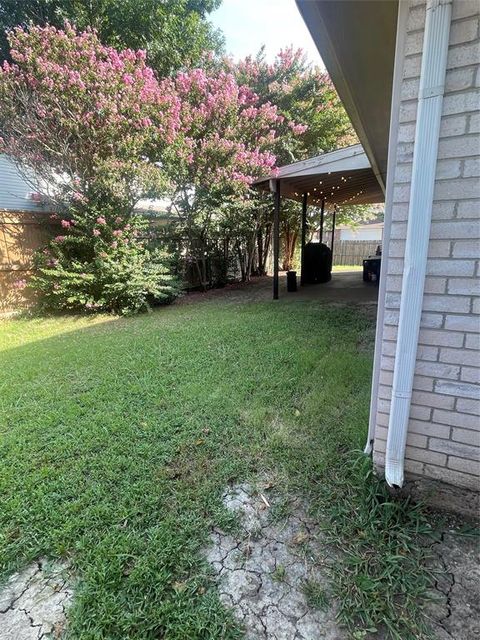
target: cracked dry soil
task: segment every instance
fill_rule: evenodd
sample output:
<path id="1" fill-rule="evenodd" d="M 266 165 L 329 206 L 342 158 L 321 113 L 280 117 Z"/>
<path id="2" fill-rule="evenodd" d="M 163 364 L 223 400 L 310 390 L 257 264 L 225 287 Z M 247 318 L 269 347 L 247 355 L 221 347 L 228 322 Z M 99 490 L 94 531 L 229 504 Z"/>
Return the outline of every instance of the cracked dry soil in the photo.
<path id="1" fill-rule="evenodd" d="M 340 640 L 349 636 L 335 622 L 335 606 L 328 606 L 321 610 L 310 607 L 304 592 L 307 584 L 315 584 L 318 589 L 327 588 L 328 581 L 325 575 L 325 564 L 333 558 L 325 558 L 314 523 L 308 516 L 299 499 L 293 504 L 290 515 L 276 522 L 269 515 L 271 496 L 256 491 L 248 483 L 231 488 L 222 498 L 228 509 L 238 514 L 241 521 L 241 530 L 239 536 L 233 536 L 217 530 L 212 533 L 212 545 L 206 554 L 218 579 L 222 603 L 233 608 L 235 617 L 242 623 L 248 639 L 289 640 Z"/>
<path id="2" fill-rule="evenodd" d="M 305 507 L 299 499 L 293 502 L 289 515 L 277 520 L 269 514 L 277 499 L 267 491 L 257 490 L 250 484 L 240 484 L 229 489 L 223 496 L 225 506 L 240 517 L 241 526 L 238 535 L 231 535 L 216 529 L 211 534 L 211 547 L 205 552 L 218 582 L 222 602 L 233 610 L 235 616 L 243 626 L 248 640 L 343 640 L 351 636 L 336 623 L 336 605 L 328 597 L 327 565 L 335 560 L 322 540 L 322 536 L 315 524 L 307 515 Z M 429 543 L 432 552 L 431 569 L 436 579 L 426 611 L 432 627 L 432 640 L 480 640 L 480 551 L 477 539 L 456 534 L 452 531 L 445 531 L 438 542 Z M 305 586 L 312 583 L 325 592 L 324 607 L 320 609 L 312 607 L 305 596 Z M 386 636 L 380 631 L 375 637 L 380 640 Z"/>
<path id="3" fill-rule="evenodd" d="M 304 505 L 300 499 L 291 501 L 289 513 L 275 519 L 275 511 L 282 503 L 281 497 L 273 496 L 265 483 L 257 489 L 248 484 L 236 485 L 224 494 L 224 505 L 239 516 L 241 527 L 235 536 L 219 530 L 213 531 L 207 556 L 217 578 L 223 603 L 232 609 L 236 617 L 244 626 L 247 640 L 345 640 L 349 635 L 337 625 L 335 602 L 328 602 L 327 566 L 336 560 L 325 545 L 315 523 L 308 516 Z M 435 577 L 427 612 L 432 628 L 432 640 L 480 640 L 480 549 L 478 538 L 459 535 L 453 530 L 445 530 L 437 541 L 429 544 L 432 556 L 430 567 Z M 66 614 L 72 599 L 71 575 L 66 564 L 39 560 L 20 572 L 12 575 L 0 589 L 0 640 L 43 640 L 61 638 L 66 626 Z M 320 609 L 311 607 L 305 595 L 305 588 L 309 583 L 325 593 L 324 607 Z M 383 637 L 381 633 L 376 636 L 377 640 Z"/>
<path id="4" fill-rule="evenodd" d="M 20 572 L 12 575 L 4 586 L 0 590 L 0 640 L 45 640 L 49 638 L 56 639 L 61 637 L 66 625 L 66 612 L 71 602 L 73 594 L 68 582 L 68 571 L 66 565 L 56 562 L 49 562 L 45 560 L 39 560 Z"/>
<path id="5" fill-rule="evenodd" d="M 480 547 L 478 537 L 466 536 L 459 535 L 452 530 L 443 532 L 438 542 L 432 544 L 430 548 L 432 553 L 431 568 L 435 576 L 435 587 L 430 594 L 432 600 L 427 609 L 435 640 L 473 640 L 480 639 Z"/>

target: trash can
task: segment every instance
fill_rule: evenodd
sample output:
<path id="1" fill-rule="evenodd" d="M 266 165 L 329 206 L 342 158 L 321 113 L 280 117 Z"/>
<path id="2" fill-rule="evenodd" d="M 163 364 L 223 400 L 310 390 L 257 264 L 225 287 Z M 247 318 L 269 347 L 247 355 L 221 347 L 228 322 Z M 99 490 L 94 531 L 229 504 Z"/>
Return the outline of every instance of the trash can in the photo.
<path id="1" fill-rule="evenodd" d="M 315 243 L 311 242 L 306 244 L 304 250 L 304 275 L 302 281 L 306 284 L 325 283 L 331 280 L 332 256 L 330 248 L 326 245 L 322 243 Z"/>
<path id="2" fill-rule="evenodd" d="M 378 284 L 380 276 L 381 264 L 381 255 L 377 255 L 373 256 L 370 256 L 363 260 L 363 282 L 375 282 Z"/>
<path id="3" fill-rule="evenodd" d="M 287 291 L 290 292 L 296 292 L 297 290 L 297 275 L 296 271 L 290 270 L 291 271 L 287 271 Z"/>

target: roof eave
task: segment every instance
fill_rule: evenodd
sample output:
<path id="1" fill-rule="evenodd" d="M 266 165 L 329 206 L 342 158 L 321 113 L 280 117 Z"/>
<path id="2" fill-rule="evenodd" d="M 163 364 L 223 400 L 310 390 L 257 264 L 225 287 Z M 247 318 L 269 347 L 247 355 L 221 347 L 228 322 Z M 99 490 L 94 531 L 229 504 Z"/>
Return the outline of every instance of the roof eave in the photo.
<path id="1" fill-rule="evenodd" d="M 385 3 L 373 2 L 369 0 L 345 0 L 341 3 L 330 0 L 296 0 L 300 12 L 309 30 L 355 129 L 362 143 L 378 181 L 384 192 L 385 188 L 389 122 L 390 116 L 391 78 L 393 74 L 397 5 L 395 0 Z M 369 65 L 357 62 L 358 51 L 365 51 L 366 59 L 376 59 L 376 67 L 365 68 Z M 380 114 L 371 117 L 364 103 L 369 100 L 378 102 Z M 357 51 L 349 50 L 352 46 L 350 37 L 346 37 L 345 27 L 354 32 Z M 376 128 L 370 121 L 381 118 L 381 126 Z M 358 82 L 363 73 L 365 77 L 365 82 Z M 356 18 L 361 9 L 361 22 Z M 375 79 L 369 82 L 370 77 Z"/>

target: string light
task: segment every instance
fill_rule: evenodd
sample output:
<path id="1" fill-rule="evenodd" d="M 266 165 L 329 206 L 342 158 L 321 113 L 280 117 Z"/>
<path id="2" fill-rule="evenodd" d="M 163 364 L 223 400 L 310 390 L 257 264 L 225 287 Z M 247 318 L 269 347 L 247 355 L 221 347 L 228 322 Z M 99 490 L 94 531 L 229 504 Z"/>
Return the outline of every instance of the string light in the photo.
<path id="1" fill-rule="evenodd" d="M 353 192 L 347 187 L 346 189 L 347 193 L 342 192 L 343 198 L 339 199 L 342 184 L 347 184 L 354 176 L 347 176 L 343 175 L 339 176 L 333 172 L 333 174 L 339 182 L 338 184 L 331 184 L 332 180 L 327 180 L 327 185 L 324 187 L 325 191 L 316 186 L 315 187 L 311 186 L 311 191 L 305 192 L 299 184 L 301 191 L 290 191 L 288 192 L 298 198 L 304 195 L 312 197 L 311 203 L 319 203 L 323 201 L 327 201 L 326 192 L 330 196 L 334 203 L 342 204 L 349 203 L 358 199 L 368 191 L 361 189 L 353 194 L 349 197 L 345 197 L 348 195 L 348 191 Z M 322 185 L 324 181 L 322 180 L 318 180 L 318 185 Z M 331 176 L 332 172 L 330 171 L 323 174 Z M 293 189 L 293 184 L 289 186 Z M 326 189 L 330 189 L 330 191 L 326 191 Z"/>

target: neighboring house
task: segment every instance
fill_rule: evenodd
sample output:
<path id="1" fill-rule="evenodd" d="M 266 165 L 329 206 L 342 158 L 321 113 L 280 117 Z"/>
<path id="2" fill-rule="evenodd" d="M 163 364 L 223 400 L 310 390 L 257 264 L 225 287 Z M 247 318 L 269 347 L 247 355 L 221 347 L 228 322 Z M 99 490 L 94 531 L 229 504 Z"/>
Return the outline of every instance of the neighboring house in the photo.
<path id="1" fill-rule="evenodd" d="M 32 185 L 21 176 L 14 164 L 6 155 L 0 155 L 0 211 L 31 212 L 43 212 L 47 211 L 42 198 Z"/>
<path id="2" fill-rule="evenodd" d="M 31 182 L 23 177 L 14 164 L 7 156 L 0 154 L 0 211 L 31 212 L 52 213 L 52 207 L 45 204 L 45 200 L 35 187 L 35 177 L 32 172 Z M 148 217 L 154 217 L 166 221 L 173 217 L 169 210 L 171 203 L 169 199 L 140 199 L 135 207 L 136 211 Z"/>
<path id="3" fill-rule="evenodd" d="M 383 221 L 374 220 L 370 222 L 365 222 L 352 227 L 353 226 L 342 225 L 337 227 L 335 236 L 335 240 L 344 241 L 354 241 L 377 242 L 381 244 L 383 233 L 383 229 L 384 225 Z"/>
<path id="4" fill-rule="evenodd" d="M 370 0 L 296 0 L 385 194 L 385 223 L 368 443 L 367 451 L 372 450 L 375 465 L 392 487 L 406 485 L 438 505 L 469 512 L 478 507 L 480 436 L 479 337 L 480 315 L 480 195 L 479 178 L 480 124 L 478 83 L 480 75 L 479 0 L 392 0 L 381 2 Z"/>

